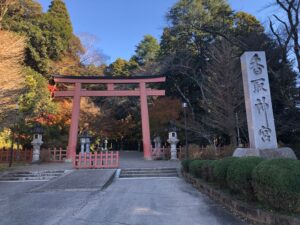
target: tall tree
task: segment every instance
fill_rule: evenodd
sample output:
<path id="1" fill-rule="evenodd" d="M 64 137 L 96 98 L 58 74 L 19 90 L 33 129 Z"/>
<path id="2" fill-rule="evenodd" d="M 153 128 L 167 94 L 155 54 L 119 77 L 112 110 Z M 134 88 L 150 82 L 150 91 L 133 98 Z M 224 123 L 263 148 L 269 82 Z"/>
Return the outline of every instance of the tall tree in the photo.
<path id="1" fill-rule="evenodd" d="M 6 125 L 11 123 L 11 120 L 14 115 L 12 112 L 15 108 L 18 102 L 18 98 L 23 89 L 24 77 L 22 73 L 22 64 L 24 57 L 25 42 L 25 38 L 17 34 L 11 32 L 5 31 L 0 30 L 0 87 L 1 85 L 0 94 L 0 128 Z"/>
<path id="2" fill-rule="evenodd" d="M 282 52 L 282 57 L 284 62 L 287 62 L 288 54 L 290 49 L 290 45 L 292 46 L 293 52 L 295 56 L 298 70 L 300 73 L 300 56 L 299 29 L 300 23 L 299 19 L 300 13 L 300 0 L 275 0 L 275 5 L 279 7 L 280 11 L 280 15 L 273 14 L 273 17 L 277 24 L 278 29 L 276 29 L 274 25 L 274 21 L 270 20 L 270 28 L 278 43 L 281 48 Z"/>
<path id="3" fill-rule="evenodd" d="M 156 60 L 160 50 L 160 46 L 157 40 L 153 36 L 149 35 L 145 35 L 143 39 L 136 47 L 135 54 L 133 57 L 139 64 L 140 65 L 144 65 L 150 62 L 152 62 Z"/>
<path id="4" fill-rule="evenodd" d="M 130 63 L 127 61 L 121 58 L 117 58 L 112 64 L 111 63 L 107 69 L 107 73 L 110 75 L 115 76 L 129 76 L 130 74 L 129 70 L 130 68 Z"/>
<path id="5" fill-rule="evenodd" d="M 73 35 L 73 30 L 69 14 L 66 7 L 65 3 L 61 0 L 53 0 L 50 5 L 48 11 L 45 15 L 45 23 L 42 28 L 46 28 L 48 32 L 46 34 L 48 38 L 48 54 L 51 59 L 56 60 L 60 58 L 62 53 L 63 53 L 68 49 L 70 41 Z"/>
<path id="6" fill-rule="evenodd" d="M 16 0 L 0 0 L 0 30 L 2 27 L 2 21 L 4 17 L 7 12 L 9 7 L 16 2 L 14 1 Z"/>
<path id="7" fill-rule="evenodd" d="M 236 114 L 238 114 L 240 121 L 244 125 L 245 121 L 244 100 L 242 79 L 240 65 L 240 60 L 238 54 L 238 49 L 232 45 L 227 41 L 223 39 L 214 44 L 209 51 L 209 59 L 206 71 L 207 78 L 204 90 L 207 98 L 203 102 L 203 106 L 207 111 L 203 120 L 207 127 L 211 127 L 221 132 L 230 138 L 230 142 L 233 146 L 237 146 L 236 119 Z"/>

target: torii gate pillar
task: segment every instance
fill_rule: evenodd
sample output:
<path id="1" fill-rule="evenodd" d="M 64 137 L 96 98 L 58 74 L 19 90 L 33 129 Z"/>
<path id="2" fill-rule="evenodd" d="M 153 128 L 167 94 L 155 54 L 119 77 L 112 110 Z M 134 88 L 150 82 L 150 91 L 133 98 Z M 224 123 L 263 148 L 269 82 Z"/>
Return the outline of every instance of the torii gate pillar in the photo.
<path id="1" fill-rule="evenodd" d="M 140 82 L 140 93 L 141 111 L 142 131 L 143 138 L 143 142 L 144 158 L 148 160 L 151 160 L 152 158 L 152 149 L 150 135 L 149 116 L 148 110 L 148 106 L 146 90 L 146 84 L 142 82 L 141 84 Z"/>

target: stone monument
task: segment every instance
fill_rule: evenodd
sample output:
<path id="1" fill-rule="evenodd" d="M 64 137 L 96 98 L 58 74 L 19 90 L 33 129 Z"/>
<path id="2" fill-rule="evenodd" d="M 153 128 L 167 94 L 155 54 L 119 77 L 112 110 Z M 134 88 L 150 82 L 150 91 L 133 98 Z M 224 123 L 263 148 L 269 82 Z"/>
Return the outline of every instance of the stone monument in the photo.
<path id="1" fill-rule="evenodd" d="M 179 141 L 177 138 L 177 133 L 175 132 L 169 132 L 169 137 L 167 141 L 169 144 L 170 142 L 171 148 L 171 160 L 178 160 L 177 155 L 177 144 Z"/>
<path id="2" fill-rule="evenodd" d="M 273 112 L 267 66 L 265 52 L 245 52 L 241 58 L 243 81 L 246 110 L 248 130 L 249 134 L 250 148 L 237 148 L 232 156 L 242 157 L 245 156 L 260 156 L 264 158 L 278 158 L 282 157 L 287 158 L 292 158 L 297 159 L 292 149 L 288 148 L 278 148 Z"/>

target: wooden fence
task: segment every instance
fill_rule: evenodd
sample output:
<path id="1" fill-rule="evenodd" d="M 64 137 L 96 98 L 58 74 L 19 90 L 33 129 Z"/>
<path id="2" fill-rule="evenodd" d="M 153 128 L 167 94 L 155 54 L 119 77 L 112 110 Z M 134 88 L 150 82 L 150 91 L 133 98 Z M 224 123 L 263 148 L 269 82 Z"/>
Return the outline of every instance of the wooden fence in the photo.
<path id="1" fill-rule="evenodd" d="M 117 151 L 105 151 L 107 152 L 103 152 L 97 153 L 98 152 L 92 153 L 79 153 L 79 154 L 75 156 L 75 160 L 73 160 L 73 166 L 74 168 L 83 169 L 90 169 L 95 168 L 99 169 L 106 168 L 118 168 L 119 166 L 119 152 Z"/>
<path id="2" fill-rule="evenodd" d="M 13 152 L 13 162 L 31 162 L 32 160 L 32 150 L 26 149 L 22 150 L 18 150 L 14 149 Z M 11 153 L 9 148 L 1 148 L 0 151 L 0 162 L 8 162 L 10 161 Z"/>

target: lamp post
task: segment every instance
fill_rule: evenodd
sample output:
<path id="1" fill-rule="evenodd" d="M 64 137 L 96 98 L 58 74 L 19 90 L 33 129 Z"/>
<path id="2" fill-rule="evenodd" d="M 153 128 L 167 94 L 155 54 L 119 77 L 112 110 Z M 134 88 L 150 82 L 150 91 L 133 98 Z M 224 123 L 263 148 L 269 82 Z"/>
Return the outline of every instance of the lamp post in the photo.
<path id="1" fill-rule="evenodd" d="M 186 102 L 182 103 L 182 106 L 184 110 L 184 115 L 185 131 L 185 158 L 187 159 L 189 158 L 188 151 L 188 145 L 187 130 L 187 119 L 186 110 L 188 106 Z"/>
<path id="2" fill-rule="evenodd" d="M 16 126 L 17 121 L 15 119 L 14 122 L 12 129 L 11 127 L 12 135 L 11 143 L 10 154 L 9 165 L 7 166 L 11 167 L 13 162 L 13 150 L 14 152 L 13 148 L 14 148 L 15 135 L 17 124 Z M 19 105 L 17 103 L 15 107 L 16 114 L 16 118 L 18 118 Z"/>

